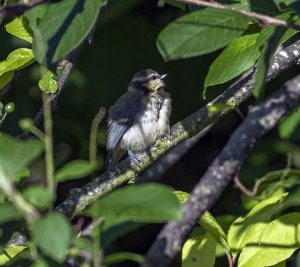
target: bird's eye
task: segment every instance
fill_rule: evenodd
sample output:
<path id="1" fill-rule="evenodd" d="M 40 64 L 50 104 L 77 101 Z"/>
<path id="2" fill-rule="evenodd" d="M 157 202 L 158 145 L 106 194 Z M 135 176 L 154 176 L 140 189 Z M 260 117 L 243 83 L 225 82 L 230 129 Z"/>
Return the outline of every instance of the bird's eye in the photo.
<path id="1" fill-rule="evenodd" d="M 148 79 L 152 81 L 155 80 L 156 80 L 157 77 L 153 76 L 152 76 Z"/>

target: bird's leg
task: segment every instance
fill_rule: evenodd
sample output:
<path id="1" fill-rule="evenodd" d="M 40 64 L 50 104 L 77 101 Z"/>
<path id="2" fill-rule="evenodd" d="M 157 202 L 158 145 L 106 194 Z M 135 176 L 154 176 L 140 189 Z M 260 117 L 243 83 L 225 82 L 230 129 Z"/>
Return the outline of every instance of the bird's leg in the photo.
<path id="1" fill-rule="evenodd" d="M 139 165 L 141 161 L 139 156 L 130 150 L 128 150 L 128 155 L 132 163 L 134 163 L 134 165 L 139 167 Z"/>

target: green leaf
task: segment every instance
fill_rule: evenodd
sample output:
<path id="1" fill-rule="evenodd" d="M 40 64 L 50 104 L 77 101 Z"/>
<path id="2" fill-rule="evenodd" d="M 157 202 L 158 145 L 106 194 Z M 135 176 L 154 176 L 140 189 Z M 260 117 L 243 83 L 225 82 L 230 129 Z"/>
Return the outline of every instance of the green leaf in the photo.
<path id="1" fill-rule="evenodd" d="M 182 216 L 180 204 L 170 188 L 160 184 L 150 183 L 149 184 L 137 185 L 131 185 L 115 190 L 106 196 L 100 199 L 91 206 L 84 214 L 91 216 L 104 216 L 105 220 L 103 228 L 105 230 L 126 221 L 141 222 L 164 222 L 170 220 L 180 220 Z"/>
<path id="2" fill-rule="evenodd" d="M 67 249 L 71 240 L 71 227 L 65 216 L 58 212 L 54 212 L 49 214 L 43 218 L 37 220 L 33 223 L 31 231 L 32 238 L 36 245 L 47 255 L 53 259 L 62 262 L 64 258 Z"/>
<path id="3" fill-rule="evenodd" d="M 0 256 L 0 264 L 1 266 L 6 264 L 12 260 L 21 253 L 25 250 L 29 248 L 25 246 L 17 246 L 13 244 L 9 244 L 5 249 L 5 253 L 1 253 Z"/>
<path id="4" fill-rule="evenodd" d="M 179 18 L 172 22 L 161 31 L 157 39 L 157 47 L 160 53 L 166 61 L 197 56 L 209 53 L 217 50 L 225 46 L 245 31 L 248 26 L 249 19 L 243 15 L 231 11 L 214 9 L 210 9 L 208 8 L 195 11 Z"/>
<path id="5" fill-rule="evenodd" d="M 240 37 L 232 41 L 217 58 L 210 67 L 204 83 L 204 95 L 205 95 L 207 87 L 218 84 L 224 83 L 236 77 L 249 69 L 254 65 L 256 61 L 259 56 L 259 50 L 256 46 L 256 40 L 259 34 L 253 34 Z"/>
<path id="6" fill-rule="evenodd" d="M 10 82 L 14 74 L 14 71 L 9 71 L 7 72 L 6 72 L 0 76 L 0 89 L 1 89 L 9 82 Z"/>
<path id="7" fill-rule="evenodd" d="M 49 191 L 44 187 L 37 185 L 31 185 L 33 186 L 26 187 L 22 192 L 22 194 L 27 201 L 32 204 L 39 208 L 43 208 L 50 207 L 53 201 L 53 197 L 50 191 Z"/>
<path id="8" fill-rule="evenodd" d="M 300 122 L 300 109 L 298 109 L 289 116 L 281 120 L 278 127 L 279 134 L 281 138 L 286 139 L 291 139 L 294 135 L 296 139 L 300 138 L 299 132 Z"/>
<path id="9" fill-rule="evenodd" d="M 38 140 L 34 139 L 30 139 L 25 141 L 17 141 L 12 137 L 3 133 L 0 133 L 0 170 L 7 176 L 12 178 L 21 170 L 28 165 L 36 158 L 42 153 L 44 147 L 42 142 Z"/>
<path id="10" fill-rule="evenodd" d="M 2 102 L 0 102 L 0 117 L 4 116 L 3 115 L 3 112 L 4 106 Z"/>
<path id="11" fill-rule="evenodd" d="M 32 32 L 28 25 L 28 23 L 25 17 L 21 16 L 22 17 L 15 18 L 14 20 L 7 24 L 5 26 L 7 32 L 24 40 L 30 43 L 32 43 Z"/>
<path id="12" fill-rule="evenodd" d="M 270 219 L 273 214 L 279 211 L 278 206 L 279 204 L 287 194 L 286 193 L 279 195 L 273 196 L 264 200 L 259 203 L 244 217 L 239 217 L 231 226 L 228 233 L 227 240 L 230 248 L 233 253 L 240 251 L 249 243 L 258 242 L 261 236 L 261 235 Z"/>
<path id="13" fill-rule="evenodd" d="M 261 237 L 257 243 L 252 243 L 251 246 L 247 246 L 242 252 L 239 258 L 239 267 L 253 267 L 251 266 L 261 267 L 274 265 L 287 259 L 292 255 L 294 251 L 300 247 L 300 213 L 293 212 L 282 216 L 274 220 L 267 225 L 263 232 Z"/>
<path id="14" fill-rule="evenodd" d="M 19 212 L 15 207 L 8 203 L 1 203 L 0 206 L 0 222 L 1 224 L 12 221 L 17 221 L 22 219 L 22 215 Z"/>
<path id="15" fill-rule="evenodd" d="M 258 38 L 257 39 L 256 44 L 258 48 L 264 45 L 275 32 L 277 26 L 270 26 L 263 28 L 259 34 Z M 277 47 L 283 43 L 285 41 L 298 32 L 298 31 L 291 28 L 288 28 L 284 34 L 282 36 L 277 44 Z M 285 12 L 280 14 L 281 15 L 276 16 L 276 18 L 284 20 L 288 20 L 292 18 L 295 14 L 295 12 L 290 10 Z M 300 18 L 297 18 L 294 23 L 299 24 L 300 22 Z"/>
<path id="16" fill-rule="evenodd" d="M 48 65 L 48 69 L 54 70 L 54 64 L 65 57 L 77 47 L 87 36 L 96 22 L 100 8 L 107 2 L 104 0 L 91 0 L 87 1 L 81 0 L 68 0 L 55 3 L 49 5 L 44 17 L 41 20 L 37 27 L 33 28 L 34 36 L 33 48 L 36 59 L 39 63 Z"/>
<path id="17" fill-rule="evenodd" d="M 5 73 L 11 71 L 18 70 L 25 67 L 34 62 L 34 57 L 31 49 L 25 48 L 20 48 L 13 51 L 13 52 L 8 55 L 7 60 L 0 62 L 0 77 Z"/>
<path id="18" fill-rule="evenodd" d="M 183 204 L 189 200 L 190 194 L 186 192 L 182 191 L 175 191 L 172 193 L 174 193 L 181 205 L 182 204 Z"/>
<path id="19" fill-rule="evenodd" d="M 217 244 L 213 236 L 208 232 L 203 235 L 188 239 L 185 243 L 182 250 L 182 267 L 213 267 L 215 262 L 216 252 L 216 246 Z"/>
<path id="20" fill-rule="evenodd" d="M 253 94 L 259 102 L 263 99 L 264 95 L 265 87 L 265 78 L 270 65 L 270 60 L 275 50 L 278 45 L 280 40 L 285 32 L 286 32 L 287 28 L 283 27 L 277 27 L 275 31 L 268 41 L 267 40 L 267 44 L 263 47 L 260 57 L 258 61 L 257 68 L 255 76 L 255 81 L 253 90 Z"/>
<path id="21" fill-rule="evenodd" d="M 230 249 L 228 244 L 226 235 L 223 230 L 222 228 L 214 218 L 208 211 L 206 211 L 201 218 L 199 222 L 200 225 L 213 236 L 216 240 L 224 249 L 226 251 L 229 253 L 230 253 Z"/>
<path id="22" fill-rule="evenodd" d="M 48 69 L 39 81 L 38 84 L 41 90 L 47 93 L 55 93 L 57 91 L 58 85 L 57 81 L 54 79 L 53 78 L 54 74 L 50 71 Z"/>
<path id="23" fill-rule="evenodd" d="M 23 15 L 28 21 L 28 23 L 32 31 L 34 31 L 41 21 L 42 19 L 45 15 L 48 9 L 50 4 L 48 3 L 43 3 L 45 4 L 40 4 L 36 6 L 29 9 L 30 10 L 25 11 Z"/>
<path id="24" fill-rule="evenodd" d="M 91 174 L 95 170 L 95 166 L 88 161 L 82 160 L 74 160 L 69 162 L 61 168 L 56 172 L 55 177 L 56 181 L 60 182 L 62 181 L 76 179 L 85 177 Z"/>
<path id="25" fill-rule="evenodd" d="M 143 264 L 144 262 L 144 258 L 142 255 L 134 253 L 128 252 L 119 252 L 121 253 L 116 253 L 105 256 L 103 263 L 103 264 L 108 265 L 109 265 L 124 261 L 128 261 L 128 260 L 136 262 L 140 264 Z"/>

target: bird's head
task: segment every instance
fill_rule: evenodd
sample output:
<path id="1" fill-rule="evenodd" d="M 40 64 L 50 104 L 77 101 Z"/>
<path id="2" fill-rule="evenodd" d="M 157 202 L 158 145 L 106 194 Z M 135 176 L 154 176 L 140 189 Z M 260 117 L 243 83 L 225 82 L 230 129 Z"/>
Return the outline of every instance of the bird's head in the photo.
<path id="1" fill-rule="evenodd" d="M 149 69 L 145 69 L 140 71 L 135 74 L 134 75 L 129 85 L 128 90 L 131 91 L 140 91 L 146 93 L 157 92 L 165 87 L 165 84 L 163 79 L 167 76 L 166 74 L 162 75 L 158 74 L 156 71 Z"/>

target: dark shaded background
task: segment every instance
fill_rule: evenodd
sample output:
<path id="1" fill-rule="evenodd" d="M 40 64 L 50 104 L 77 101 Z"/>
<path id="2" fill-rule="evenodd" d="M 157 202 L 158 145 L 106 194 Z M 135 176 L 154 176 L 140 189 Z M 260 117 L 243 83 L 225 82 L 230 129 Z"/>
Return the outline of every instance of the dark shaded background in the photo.
<path id="1" fill-rule="evenodd" d="M 88 152 L 89 132 L 92 119 L 100 107 L 110 107 L 116 99 L 126 91 L 129 82 L 134 73 L 143 68 L 152 68 L 161 73 L 168 73 L 167 90 L 171 93 L 173 100 L 173 110 L 171 120 L 173 124 L 200 108 L 206 103 L 202 97 L 203 84 L 210 65 L 220 51 L 204 56 L 164 63 L 156 48 L 156 38 L 161 30 L 169 23 L 185 12 L 170 6 L 158 7 L 156 1 L 142 1 L 136 0 L 120 1 L 114 0 L 108 7 L 104 16 L 100 21 L 95 37 L 93 45 L 84 49 L 59 99 L 58 108 L 53 114 L 54 120 L 55 154 L 56 166 L 60 167 L 69 160 L 81 158 L 88 159 Z M 226 116 L 171 170 L 166 174 L 162 181 L 172 186 L 178 190 L 189 191 L 207 168 L 209 164 L 220 150 L 234 129 L 242 120 L 235 111 Z M 41 106 L 40 91 L 37 85 L 40 75 L 39 66 L 33 66 L 17 73 L 9 89 L 0 91 L 0 100 L 4 103 L 12 101 L 16 104 L 16 111 L 9 116 L 1 130 L 14 135 L 21 133 L 17 123 L 21 118 L 34 116 Z M 241 170 L 240 178 L 249 186 L 253 184 L 253 180 L 269 171 L 284 168 L 286 164 L 286 154 L 290 148 L 290 142 L 279 139 L 275 129 L 258 144 Z M 110 251 L 132 251 L 144 254 L 162 225 L 153 225 L 143 227 L 116 242 Z M 212 209 L 213 215 L 233 214 L 237 215 L 245 212 L 240 203 L 240 192 L 231 184 L 219 201 Z M 0 60 L 4 60 L 13 47 L 17 48 L 26 45 L 21 41 L 7 34 L 2 28 L 0 35 L 1 46 L 0 55 Z M 87 182 L 89 178 L 59 184 L 57 202 L 61 202 L 67 195 L 69 189 Z M 105 157 L 105 125 L 103 121 L 99 135 L 99 162 L 103 164 Z M 41 159 L 32 168 L 32 181 L 41 179 L 44 175 L 43 163 Z M 272 92 L 288 77 L 300 71 L 296 68 L 282 76 L 271 84 L 268 92 Z M 208 100 L 221 93 L 229 84 L 208 89 Z M 255 103 L 250 100 L 241 107 L 242 112 L 246 115 L 248 105 Z M 119 266 L 135 266 L 131 263 L 124 263 Z M 101 167 L 97 173 L 102 173 Z M 221 267 L 223 262 L 218 260 Z"/>

